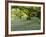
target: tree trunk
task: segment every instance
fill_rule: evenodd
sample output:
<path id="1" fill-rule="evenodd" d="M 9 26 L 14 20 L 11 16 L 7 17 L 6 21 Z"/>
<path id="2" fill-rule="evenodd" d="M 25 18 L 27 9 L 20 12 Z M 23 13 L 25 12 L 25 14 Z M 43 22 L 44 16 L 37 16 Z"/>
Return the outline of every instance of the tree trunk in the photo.
<path id="1" fill-rule="evenodd" d="M 27 19 L 27 20 L 31 20 L 31 17 L 29 13 Z"/>
<path id="2" fill-rule="evenodd" d="M 21 15 L 20 18 L 21 20 Z"/>

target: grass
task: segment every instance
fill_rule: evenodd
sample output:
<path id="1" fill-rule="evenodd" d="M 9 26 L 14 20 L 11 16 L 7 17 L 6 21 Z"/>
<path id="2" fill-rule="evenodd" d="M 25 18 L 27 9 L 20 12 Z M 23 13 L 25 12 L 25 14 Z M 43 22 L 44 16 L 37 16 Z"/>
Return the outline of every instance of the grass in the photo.
<path id="1" fill-rule="evenodd" d="M 37 17 L 32 17 L 31 20 L 26 20 L 25 18 L 23 19 L 14 19 L 14 21 L 12 21 L 11 30 L 12 31 L 21 31 L 32 30 L 40 30 L 40 19 Z"/>

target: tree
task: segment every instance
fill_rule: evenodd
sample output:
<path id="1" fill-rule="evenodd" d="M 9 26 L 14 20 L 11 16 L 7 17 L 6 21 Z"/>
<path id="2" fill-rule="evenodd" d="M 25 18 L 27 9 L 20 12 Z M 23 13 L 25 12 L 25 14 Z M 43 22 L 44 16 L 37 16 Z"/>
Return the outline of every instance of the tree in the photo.
<path id="1" fill-rule="evenodd" d="M 12 13 L 13 14 L 17 16 L 21 19 L 21 18 L 25 13 L 27 16 L 27 20 L 31 20 L 31 17 L 35 16 L 36 17 L 40 18 L 39 13 L 40 15 L 41 8 L 40 7 L 30 6 L 12 6 L 11 10 L 12 9 L 13 10 Z M 24 14 L 23 15 L 23 13 L 24 13 Z"/>

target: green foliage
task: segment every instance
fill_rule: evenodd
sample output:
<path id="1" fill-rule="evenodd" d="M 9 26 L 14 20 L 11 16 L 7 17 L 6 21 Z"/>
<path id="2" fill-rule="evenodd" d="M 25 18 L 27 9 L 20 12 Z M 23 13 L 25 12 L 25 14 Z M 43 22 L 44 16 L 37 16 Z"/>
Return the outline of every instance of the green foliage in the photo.
<path id="1" fill-rule="evenodd" d="M 40 28 L 40 16 L 41 8 L 40 7 L 32 6 L 11 6 L 11 18 L 12 24 L 11 29 L 12 31 L 19 30 L 39 30 Z"/>
<path id="2" fill-rule="evenodd" d="M 36 17 L 40 18 L 39 14 L 40 16 L 40 11 L 41 11 L 40 7 L 30 6 L 13 6 L 11 7 L 12 11 L 11 9 L 12 15 L 15 15 L 21 19 L 23 17 L 21 16 L 27 15 L 27 19 L 30 20 L 30 17 L 34 16 L 38 16 Z"/>

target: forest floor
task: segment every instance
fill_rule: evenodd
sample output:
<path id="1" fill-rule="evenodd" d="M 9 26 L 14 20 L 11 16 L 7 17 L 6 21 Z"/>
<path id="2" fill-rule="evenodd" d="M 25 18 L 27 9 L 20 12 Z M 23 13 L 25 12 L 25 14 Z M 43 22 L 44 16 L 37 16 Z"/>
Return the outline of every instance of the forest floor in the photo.
<path id="1" fill-rule="evenodd" d="M 32 30 L 39 30 L 40 28 L 40 19 L 37 17 L 32 17 L 31 20 L 30 20 L 18 19 L 14 20 L 14 22 L 12 22 L 11 29 L 11 31 L 21 31 Z"/>

